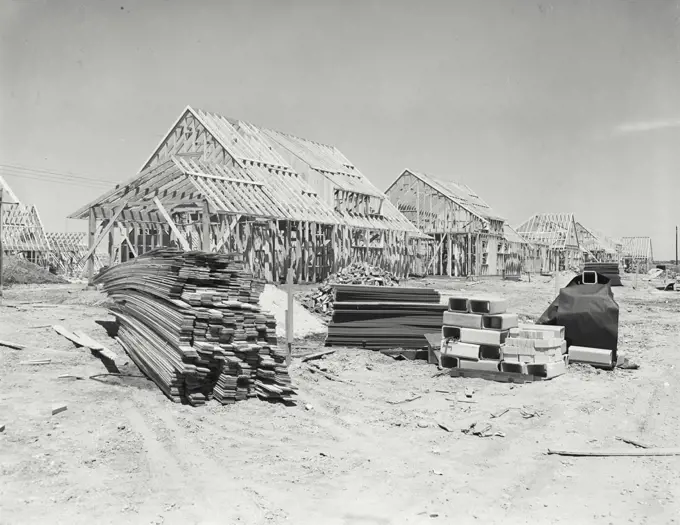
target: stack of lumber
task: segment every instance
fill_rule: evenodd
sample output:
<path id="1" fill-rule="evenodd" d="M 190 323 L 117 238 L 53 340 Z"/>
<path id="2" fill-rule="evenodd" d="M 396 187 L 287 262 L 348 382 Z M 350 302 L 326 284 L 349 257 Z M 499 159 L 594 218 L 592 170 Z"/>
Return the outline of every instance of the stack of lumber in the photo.
<path id="1" fill-rule="evenodd" d="M 441 329 L 442 312 L 446 309 L 446 305 L 440 305 L 440 294 L 432 289 L 371 286 L 340 285 L 336 287 L 332 318 L 329 328 L 325 346 L 347 346 L 360 347 L 374 350 L 391 349 L 419 349 L 428 347 L 425 335 Z"/>
<path id="2" fill-rule="evenodd" d="M 583 271 L 593 271 L 598 273 L 609 279 L 611 286 L 622 286 L 620 275 L 619 266 L 617 262 L 606 263 L 592 262 L 584 263 L 584 267 Z"/>
<path id="3" fill-rule="evenodd" d="M 518 315 L 506 312 L 507 302 L 504 298 L 455 296 L 448 299 L 448 310 L 443 315 L 441 354 L 440 363 L 444 366 L 459 370 L 461 375 L 468 375 L 497 380 L 505 374 L 515 376 L 528 376 L 550 379 L 566 372 L 564 327 L 518 324 Z"/>
<path id="4" fill-rule="evenodd" d="M 389 271 L 360 262 L 356 262 L 329 276 L 315 291 L 300 295 L 298 299 L 304 307 L 308 310 L 326 317 L 326 321 L 330 321 L 334 297 L 334 289 L 336 285 L 359 285 L 393 287 L 399 285 L 399 280 Z"/>
<path id="5" fill-rule="evenodd" d="M 131 261 L 102 270 L 95 279 L 114 302 L 111 308 L 119 323 L 118 339 L 136 364 L 173 401 L 199 405 L 214 397 L 223 404 L 257 396 L 264 399 L 289 401 L 294 393 L 285 361 L 285 354 L 277 348 L 275 319 L 273 315 L 262 311 L 257 304 L 265 285 L 245 270 L 240 255 L 187 252 L 164 248 L 151 251 Z"/>

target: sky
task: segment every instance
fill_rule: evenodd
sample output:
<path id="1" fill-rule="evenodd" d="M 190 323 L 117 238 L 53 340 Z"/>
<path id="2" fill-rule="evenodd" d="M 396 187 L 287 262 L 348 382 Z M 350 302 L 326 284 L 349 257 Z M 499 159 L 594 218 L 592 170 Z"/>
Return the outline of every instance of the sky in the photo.
<path id="1" fill-rule="evenodd" d="M 336 146 L 378 187 L 384 189 L 406 168 L 467 184 L 514 227 L 536 213 L 574 213 L 577 221 L 611 236 L 652 236 L 655 259 L 675 258 L 675 227 L 680 221 L 680 2 L 675 0 L 552 0 L 391 0 L 107 1 L 0 0 L 0 171 L 22 202 L 36 205 L 48 231 L 84 231 L 86 222 L 64 218 L 105 191 L 108 185 L 134 176 L 187 104 Z M 47 172 L 72 174 L 103 183 L 89 183 L 79 179 L 57 182 Z"/>

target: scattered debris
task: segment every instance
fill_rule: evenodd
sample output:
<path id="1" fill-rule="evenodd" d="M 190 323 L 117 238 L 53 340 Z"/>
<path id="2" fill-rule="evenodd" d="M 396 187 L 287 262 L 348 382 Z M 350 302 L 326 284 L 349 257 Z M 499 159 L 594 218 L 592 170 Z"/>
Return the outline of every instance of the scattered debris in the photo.
<path id="1" fill-rule="evenodd" d="M 473 389 L 469 387 L 465 387 L 465 392 L 464 390 L 465 395 L 467 398 L 471 398 L 472 397 L 474 393 L 474 389 Z"/>
<path id="2" fill-rule="evenodd" d="M 83 380 L 86 378 L 84 377 L 75 375 L 66 374 L 58 376 L 58 379 L 66 379 Z"/>
<path id="3" fill-rule="evenodd" d="M 433 468 L 432 473 L 435 475 L 442 476 L 443 474 L 444 473 L 438 470 L 434 469 Z"/>
<path id="4" fill-rule="evenodd" d="M 474 422 L 468 427 L 462 429 L 462 432 L 469 435 L 473 435 L 481 437 L 505 437 L 505 433 L 498 431 L 493 431 L 493 426 L 489 423 L 482 423 Z"/>
<path id="5" fill-rule="evenodd" d="M 388 400 L 387 402 L 394 405 L 399 404 L 411 402 L 421 398 L 423 396 L 419 395 L 415 395 L 415 396 L 408 398 L 407 398 L 400 400 L 394 401 Z"/>
<path id="6" fill-rule="evenodd" d="M 4 432 L 5 428 L 6 428 L 4 423 L 0 423 L 0 433 L 3 432 Z"/>
<path id="7" fill-rule="evenodd" d="M 301 361 L 304 362 L 321 358 L 325 356 L 330 355 L 336 352 L 336 350 L 332 349 L 328 349 L 330 350 L 326 350 L 307 355 L 307 356 L 302 357 Z"/>
<path id="8" fill-rule="evenodd" d="M 538 410 L 525 407 L 519 410 L 523 418 L 527 419 L 541 416 L 541 414 Z"/>
<path id="9" fill-rule="evenodd" d="M 346 381 L 321 370 L 318 366 L 307 365 L 307 368 L 310 372 L 319 374 L 323 376 L 329 380 L 347 384 L 351 384 L 351 382 Z"/>
<path id="10" fill-rule="evenodd" d="M 625 443 L 630 444 L 636 447 L 646 449 L 655 448 L 651 446 L 628 438 L 622 437 L 618 437 L 617 435 L 616 439 Z"/>
<path id="11" fill-rule="evenodd" d="M 635 450 L 575 450 L 560 450 L 548 449 L 548 454 L 553 455 L 587 457 L 621 457 L 628 456 L 632 457 L 637 456 L 680 456 L 680 448 L 646 448 Z"/>
<path id="12" fill-rule="evenodd" d="M 491 418 L 498 418 L 510 411 L 510 408 L 507 408 L 499 412 L 490 414 Z"/>
<path id="13" fill-rule="evenodd" d="M 313 410 L 314 406 L 310 404 L 306 404 L 305 406 L 305 410 L 309 411 Z"/>
<path id="14" fill-rule="evenodd" d="M 52 410 L 52 415 L 54 415 L 58 414 L 67 410 L 67 405 L 65 404 L 56 404 L 58 405 L 53 405 Z"/>
<path id="15" fill-rule="evenodd" d="M 49 364 L 51 363 L 51 359 L 36 359 L 34 360 L 22 361 L 18 364 L 23 365 L 42 365 Z"/>
<path id="16" fill-rule="evenodd" d="M 2 346 L 17 350 L 22 350 L 26 348 L 26 346 L 21 344 L 8 341 L 6 341 L 0 340 L 0 346 Z"/>
<path id="17" fill-rule="evenodd" d="M 417 422 L 418 426 L 418 427 L 423 428 L 428 428 L 430 425 L 427 421 L 421 420 Z"/>

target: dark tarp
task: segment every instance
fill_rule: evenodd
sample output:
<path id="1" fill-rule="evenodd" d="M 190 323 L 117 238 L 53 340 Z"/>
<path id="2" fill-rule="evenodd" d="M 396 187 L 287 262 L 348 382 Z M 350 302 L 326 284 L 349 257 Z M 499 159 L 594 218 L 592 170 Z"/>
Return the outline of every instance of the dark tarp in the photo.
<path id="1" fill-rule="evenodd" d="M 573 345 L 617 351 L 619 307 L 614 298 L 609 278 L 597 273 L 597 284 L 583 284 L 583 274 L 573 278 L 565 287 L 561 289 L 558 296 L 538 320 L 536 324 L 565 326 L 565 338 L 569 347 Z"/>

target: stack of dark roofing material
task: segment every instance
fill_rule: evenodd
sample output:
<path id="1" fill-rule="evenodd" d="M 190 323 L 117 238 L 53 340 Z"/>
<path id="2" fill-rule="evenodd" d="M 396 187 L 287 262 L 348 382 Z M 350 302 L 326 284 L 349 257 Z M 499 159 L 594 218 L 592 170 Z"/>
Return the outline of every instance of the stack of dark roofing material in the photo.
<path id="1" fill-rule="evenodd" d="M 442 323 L 442 315 L 447 306 L 440 304 L 440 294 L 433 289 L 370 286 L 336 285 L 332 319 L 329 327 L 325 346 L 355 346 L 374 350 L 391 349 L 419 349 L 428 347 L 425 334 L 440 330 Z"/>
<path id="2" fill-rule="evenodd" d="M 611 286 L 622 286 L 620 275 L 619 266 L 617 262 L 608 263 L 590 262 L 584 264 L 584 271 L 593 271 L 598 273 L 609 279 Z"/>
<path id="3" fill-rule="evenodd" d="M 257 303 L 265 285 L 245 270 L 240 255 L 211 254 L 202 252 L 182 252 L 172 249 L 157 249 L 126 263 L 104 269 L 94 282 L 100 284 L 115 303 L 111 308 L 119 323 L 118 337 L 133 361 L 173 401 L 199 405 L 214 397 L 223 404 L 257 396 L 266 399 L 290 400 L 293 391 L 285 360 L 285 354 L 277 349 L 275 318 L 271 314 L 261 311 Z"/>

